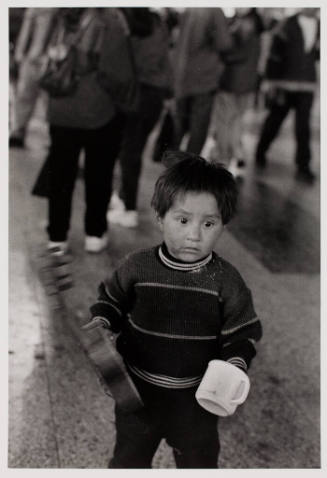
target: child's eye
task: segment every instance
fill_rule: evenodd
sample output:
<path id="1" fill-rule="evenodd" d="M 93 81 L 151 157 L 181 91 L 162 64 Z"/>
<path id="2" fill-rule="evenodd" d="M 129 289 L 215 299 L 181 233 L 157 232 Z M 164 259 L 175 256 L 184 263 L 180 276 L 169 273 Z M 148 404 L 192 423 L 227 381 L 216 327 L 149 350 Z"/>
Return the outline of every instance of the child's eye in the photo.
<path id="1" fill-rule="evenodd" d="M 180 224 L 186 224 L 188 222 L 187 218 L 183 217 L 182 217 L 180 219 L 179 217 L 179 221 L 182 223 Z"/>
<path id="2" fill-rule="evenodd" d="M 209 228 L 213 226 L 214 226 L 214 222 L 208 221 L 206 221 L 205 224 L 205 228 Z"/>

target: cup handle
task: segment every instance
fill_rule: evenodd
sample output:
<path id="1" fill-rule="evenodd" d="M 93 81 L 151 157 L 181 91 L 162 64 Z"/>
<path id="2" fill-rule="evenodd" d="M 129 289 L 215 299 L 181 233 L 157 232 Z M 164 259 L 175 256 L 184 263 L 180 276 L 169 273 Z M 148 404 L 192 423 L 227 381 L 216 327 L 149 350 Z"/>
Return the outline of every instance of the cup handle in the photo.
<path id="1" fill-rule="evenodd" d="M 240 390 L 241 388 L 241 394 L 235 398 L 231 400 L 231 403 L 235 404 L 239 404 L 243 403 L 246 399 L 249 392 L 250 386 L 250 381 L 247 377 L 247 380 L 241 380 L 236 390 L 236 392 L 237 394 Z M 243 386 L 243 390 L 242 388 Z"/>

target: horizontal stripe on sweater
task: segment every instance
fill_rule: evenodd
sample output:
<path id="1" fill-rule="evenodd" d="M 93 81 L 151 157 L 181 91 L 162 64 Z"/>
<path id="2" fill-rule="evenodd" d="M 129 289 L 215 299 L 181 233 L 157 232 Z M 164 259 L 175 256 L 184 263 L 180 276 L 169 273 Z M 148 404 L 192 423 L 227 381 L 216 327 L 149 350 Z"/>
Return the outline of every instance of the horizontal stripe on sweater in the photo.
<path id="1" fill-rule="evenodd" d="M 127 363 L 129 370 L 140 378 L 144 380 L 149 383 L 166 388 L 173 389 L 181 389 L 193 387 L 198 385 L 202 381 L 202 376 L 194 377 L 185 377 L 181 378 L 168 376 L 160 374 L 154 374 Z"/>
<path id="2" fill-rule="evenodd" d="M 154 336 L 170 338 L 188 340 L 215 340 L 217 339 L 217 335 L 212 335 L 204 336 L 198 335 L 194 336 L 177 334 L 172 334 L 159 332 L 155 332 L 141 327 L 134 323 L 132 319 L 129 319 L 129 322 L 132 327 L 137 330 L 145 334 L 146 334 Z"/>
<path id="3" fill-rule="evenodd" d="M 212 254 L 211 252 L 208 256 L 201 260 L 193 263 L 177 262 L 177 260 L 173 260 L 167 257 L 164 252 L 163 247 L 161 246 L 158 251 L 159 256 L 161 261 L 167 266 L 172 269 L 182 271 L 188 272 L 191 271 L 196 271 L 208 264 L 212 259 Z"/>
<path id="4" fill-rule="evenodd" d="M 259 322 L 259 318 L 257 317 L 256 317 L 244 323 L 237 326 L 233 327 L 229 329 L 222 329 L 221 334 L 222 336 L 226 336 L 227 335 L 232 334 L 237 331 L 247 326 L 256 322 Z"/>
<path id="5" fill-rule="evenodd" d="M 145 287 L 160 288 L 164 288 L 178 290 L 188 291 L 199 292 L 212 295 L 219 297 L 219 293 L 216 291 L 208 289 L 190 286 L 183 286 L 172 284 L 159 283 L 151 282 L 139 282 L 134 285 L 137 287 Z"/>

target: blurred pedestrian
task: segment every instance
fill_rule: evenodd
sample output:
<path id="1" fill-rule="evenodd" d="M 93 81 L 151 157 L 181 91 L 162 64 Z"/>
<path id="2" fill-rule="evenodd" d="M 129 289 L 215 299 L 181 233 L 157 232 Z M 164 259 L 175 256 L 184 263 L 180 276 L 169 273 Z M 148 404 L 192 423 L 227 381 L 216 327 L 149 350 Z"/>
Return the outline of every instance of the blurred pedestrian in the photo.
<path id="1" fill-rule="evenodd" d="M 131 34 L 131 44 L 135 65 L 136 74 L 140 87 L 140 99 L 138 111 L 126 115 L 121 148 L 119 154 L 120 174 L 120 184 L 118 192 L 113 195 L 108 214 L 109 222 L 126 227 L 136 227 L 138 223 L 137 199 L 138 189 L 142 166 L 142 153 L 148 137 L 158 120 L 165 100 L 173 95 L 172 72 L 169 56 L 169 34 L 166 24 L 157 13 L 148 8 L 123 8 Z"/>
<path id="2" fill-rule="evenodd" d="M 228 377 L 214 374 L 213 381 L 219 377 L 220 390 L 237 390 L 242 387 L 242 380 L 248 380 L 246 373 L 256 352 L 256 343 L 262 336 L 261 324 L 254 310 L 251 292 L 237 270 L 213 251 L 217 241 L 235 211 L 237 190 L 234 178 L 226 169 L 189 153 L 172 152 L 170 160 L 177 162 L 165 171 L 156 182 L 152 203 L 163 235 L 163 242 L 157 246 L 131 254 L 109 278 L 100 284 L 98 301 L 90 308 L 92 320 L 83 327 L 87 330 L 101 326 L 120 333 L 117 340 L 117 348 L 122 355 L 129 374 L 141 397 L 145 407 L 128 414 L 115 405 L 116 442 L 109 468 L 150 468 L 154 455 L 163 437 L 172 448 L 177 468 L 217 468 L 220 444 L 217 427 L 219 411 L 210 413 L 198 403 L 195 395 L 209 362 L 214 359 L 228 369 Z M 225 405 L 229 407 L 235 396 L 232 392 Z"/>
<path id="3" fill-rule="evenodd" d="M 260 36 L 263 30 L 263 23 L 255 8 L 237 8 L 235 16 L 230 26 L 230 31 L 233 35 L 234 45 L 232 49 L 224 55 L 225 68 L 221 78 L 219 90 L 216 95 L 209 136 L 214 138 L 215 142 L 210 154 L 212 161 L 216 158 L 223 162 L 234 175 L 238 176 L 242 174 L 245 163 L 245 154 L 242 141 L 243 127 L 243 118 L 245 113 L 254 103 L 254 93 L 257 87 L 258 77 L 257 69 L 260 52 Z"/>
<path id="4" fill-rule="evenodd" d="M 49 249 L 55 248 L 65 252 L 68 246 L 67 242 L 70 222 L 73 192 L 78 170 L 79 154 L 84 150 L 84 171 L 86 208 L 84 221 L 85 235 L 85 249 L 89 252 L 99 252 L 105 248 L 108 240 L 106 215 L 111 191 L 113 169 L 120 145 L 121 132 L 123 127 L 123 116 L 116 111 L 112 97 L 99 83 L 99 64 L 105 70 L 106 64 L 101 60 L 104 56 L 112 69 L 111 59 L 106 57 L 106 46 L 115 31 L 124 36 L 124 31 L 114 8 L 105 9 L 95 8 L 66 8 L 61 10 L 60 22 L 58 26 L 59 31 L 54 33 L 54 39 L 61 37 L 64 43 L 55 43 L 50 50 L 53 55 L 62 51 L 66 44 L 72 43 L 78 37 L 78 41 L 75 45 L 77 56 L 76 72 L 78 79 L 76 89 L 66 96 L 54 97 L 50 95 L 49 108 L 50 137 L 51 141 L 48 158 L 49 168 L 49 215 L 48 219 Z"/>
<path id="5" fill-rule="evenodd" d="M 25 144 L 25 138 L 27 129 L 41 91 L 39 87 L 39 81 L 45 55 L 49 42 L 52 33 L 56 23 L 58 8 L 25 8 L 23 21 L 15 47 L 14 56 L 14 63 L 18 78 L 16 87 L 14 91 L 13 112 L 11 130 L 9 141 L 9 146 L 14 147 L 23 148 Z M 46 97 L 43 92 L 43 108 L 45 117 L 46 105 Z"/>
<path id="6" fill-rule="evenodd" d="M 311 156 L 310 143 L 310 117 L 317 83 L 316 62 L 319 58 L 319 21 L 317 17 L 318 8 L 303 8 L 297 13 L 281 22 L 274 35 L 266 68 L 266 93 L 268 100 L 268 113 L 263 125 L 256 151 L 256 166 L 263 169 L 267 162 L 266 154 L 271 144 L 276 137 L 284 120 L 292 108 L 295 112 L 295 130 L 296 146 L 295 161 L 297 169 L 296 178 L 307 183 L 313 183 L 315 176 L 310 167 Z"/>
<path id="7" fill-rule="evenodd" d="M 189 138 L 186 147 L 187 151 L 199 154 L 206 140 L 215 93 L 218 87 L 223 67 L 221 55 L 230 49 L 233 43 L 223 11 L 219 8 L 186 8 L 181 14 L 179 35 L 177 41 L 174 59 L 175 87 L 176 106 L 179 123 L 179 136 L 181 141 L 185 134 L 189 132 Z"/>
<path id="8" fill-rule="evenodd" d="M 23 21 L 26 8 L 9 8 L 9 54 L 10 76 L 10 80 L 15 82 L 17 74 L 17 65 L 15 61 L 15 57 L 14 55 L 17 41 L 21 28 Z"/>

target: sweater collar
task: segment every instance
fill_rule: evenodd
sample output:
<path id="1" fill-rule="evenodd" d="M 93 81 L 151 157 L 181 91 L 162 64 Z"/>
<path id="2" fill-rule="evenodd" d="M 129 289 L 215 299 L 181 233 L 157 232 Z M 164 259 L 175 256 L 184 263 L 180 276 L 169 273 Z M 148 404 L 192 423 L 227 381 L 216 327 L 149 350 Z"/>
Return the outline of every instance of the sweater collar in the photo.
<path id="1" fill-rule="evenodd" d="M 186 272 L 198 270 L 209 263 L 212 258 L 212 253 L 200 260 L 195 262 L 189 263 L 179 260 L 170 255 L 168 251 L 167 247 L 164 242 L 163 244 L 159 246 L 158 253 L 159 257 L 163 264 L 172 269 Z"/>

